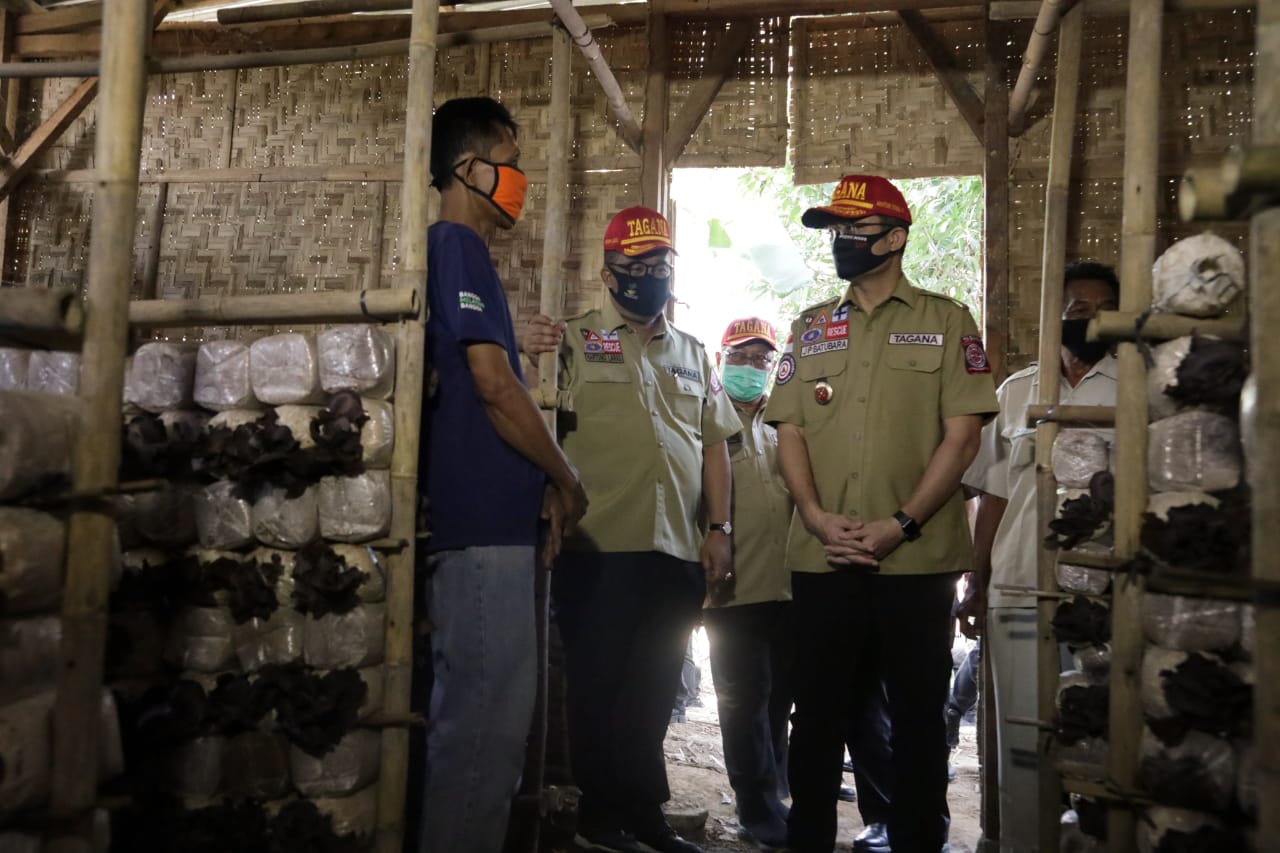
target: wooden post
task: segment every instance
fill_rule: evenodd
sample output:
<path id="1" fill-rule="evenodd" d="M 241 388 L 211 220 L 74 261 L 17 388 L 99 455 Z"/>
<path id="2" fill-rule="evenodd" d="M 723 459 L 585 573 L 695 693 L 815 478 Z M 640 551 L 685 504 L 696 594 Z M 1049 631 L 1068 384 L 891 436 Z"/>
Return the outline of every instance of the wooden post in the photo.
<path id="1" fill-rule="evenodd" d="M 997 382 L 1007 375 L 1007 356 L 1009 320 L 1009 147 L 1007 132 L 1008 79 L 1003 47 L 1007 36 L 1007 25 L 988 20 L 985 25 L 985 64 L 986 78 L 983 128 L 985 140 L 984 179 L 984 313 L 985 345 Z"/>
<path id="2" fill-rule="evenodd" d="M 0 94 L 4 102 L 0 125 L 7 140 L 5 154 L 10 155 L 16 146 L 15 138 L 20 105 L 19 101 L 21 81 L 13 80 L 0 82 Z M 0 200 L 0 278 L 7 277 L 9 254 L 9 224 L 12 205 L 8 198 Z M 0 62 L 11 61 L 14 30 L 15 26 L 13 12 L 0 12 Z"/>
<path id="3" fill-rule="evenodd" d="M 1047 54 L 1049 42 L 1064 13 L 1073 4 L 1068 0 L 1041 0 L 1041 6 L 1023 58 L 1023 62 L 1010 99 L 1008 123 L 1009 134 L 1016 136 L 1021 135 L 1025 129 L 1026 114 L 1031 92 L 1041 63 Z"/>
<path id="4" fill-rule="evenodd" d="M 1162 57 L 1162 0 L 1131 0 L 1125 106 L 1124 188 L 1121 233 L 1120 306 L 1123 311 L 1143 312 L 1150 306 L 1155 239 L 1157 197 L 1160 192 L 1158 173 L 1159 106 Z M 1143 715 L 1140 691 L 1140 670 L 1144 642 L 1140 616 L 1144 583 L 1137 574 L 1116 574 L 1113 579 L 1108 782 L 1126 791 L 1135 789 Z M 1115 556 L 1123 560 L 1133 559 L 1140 549 L 1141 518 L 1147 503 L 1147 452 L 1148 422 L 1145 363 L 1136 343 L 1120 342 L 1118 352 L 1119 361 L 1115 443 L 1116 447 Z M 1131 853 L 1136 847 L 1134 813 L 1115 803 L 1108 811 L 1108 845 L 1116 853 Z"/>
<path id="5" fill-rule="evenodd" d="M 1280 352 L 1274 332 L 1280 322 L 1280 206 L 1254 214 L 1250 228 L 1250 319 L 1253 380 L 1256 384 L 1256 403 L 1252 424 L 1243 425 L 1253 434 L 1254 448 L 1250 466 L 1252 495 L 1252 572 L 1254 579 L 1280 582 L 1280 529 L 1275 522 L 1280 513 L 1280 479 L 1273 475 L 1280 470 Z M 1257 758 L 1258 850 L 1273 853 L 1280 849 L 1280 598 L 1255 596 L 1257 639 L 1255 657 L 1257 679 L 1254 691 L 1254 740 Z M 1253 146 L 1280 146 L 1280 88 L 1273 83 L 1280 78 L 1280 0 L 1258 0 L 1255 80 L 1273 82 L 1254 86 Z"/>
<path id="6" fill-rule="evenodd" d="M 148 236 L 147 252 L 142 274 L 141 289 L 141 299 L 158 299 L 158 267 L 162 244 L 163 223 L 168 193 L 168 183 L 161 181 L 157 187 L 157 196 L 149 211 L 148 218 L 149 231 Z"/>
<path id="7" fill-rule="evenodd" d="M 381 280 L 383 257 L 383 243 L 385 231 L 387 186 L 385 182 L 376 182 L 375 187 L 375 209 L 373 213 L 374 218 L 371 239 L 369 265 L 365 278 L 365 289 L 370 290 L 381 288 Z"/>
<path id="8" fill-rule="evenodd" d="M 669 54 L 666 16 L 659 5 L 650 12 L 648 30 L 648 62 L 645 93 L 645 108 L 642 131 L 641 203 L 666 215 L 667 190 L 670 177 L 664 149 L 667 126 L 668 96 L 668 82 L 666 76 Z"/>
<path id="9" fill-rule="evenodd" d="M 120 423 L 127 335 L 128 300 L 134 261 L 133 250 L 138 184 L 139 156 L 145 87 L 145 46 L 150 26 L 148 0 L 117 0 L 105 7 L 102 38 L 102 109 L 99 114 L 95 159 L 101 178 L 95 190 L 88 274 L 81 388 L 85 391 L 73 466 L 74 488 L 81 492 L 101 491 L 116 486 L 121 450 Z M 102 688 L 107 606 L 111 567 L 118 558 L 109 545 L 114 541 L 114 512 L 109 502 L 97 501 L 75 505 L 69 519 L 66 577 L 62 611 L 62 638 L 53 724 L 52 812 L 70 818 L 90 808 L 96 799 L 100 696 Z"/>
<path id="10" fill-rule="evenodd" d="M 1083 11 L 1077 8 L 1066 15 L 1059 34 L 1048 175 L 1046 192 L 1040 323 L 1039 378 L 1039 405 L 1056 405 L 1059 401 L 1061 377 L 1061 324 L 1068 216 L 1068 202 L 1083 34 Z M 1038 735 L 1038 771 L 1039 849 L 1049 851 L 1059 849 L 1062 783 L 1056 765 L 1053 732 L 1041 730 Z M 1037 600 L 1037 673 L 1038 717 L 1042 720 L 1056 719 L 1056 696 L 1061 666 L 1058 642 L 1051 624 L 1058 602 L 1043 596 Z M 1036 538 L 1042 542 L 1057 507 L 1057 485 L 1052 466 L 1053 445 L 1060 428 L 1056 421 L 1038 424 L 1035 439 L 1038 519 Z M 1043 591 L 1056 591 L 1056 553 L 1041 545 L 1038 552 L 1038 587 Z"/>
<path id="11" fill-rule="evenodd" d="M 389 714 L 406 716 L 410 713 L 415 587 L 416 518 L 421 406 L 426 369 L 424 347 L 425 338 L 427 262 L 428 195 L 430 184 L 430 152 L 439 8 L 438 0 L 414 0 L 409 50 L 408 95 L 399 238 L 404 267 L 392 286 L 416 292 L 422 309 L 416 318 L 402 320 L 397 328 L 395 439 L 391 469 L 393 506 L 392 535 L 411 544 L 390 556 L 387 598 L 384 711 Z M 381 769 L 378 794 L 377 853 L 400 853 L 404 831 L 409 750 L 409 730 L 395 727 L 383 731 Z"/>

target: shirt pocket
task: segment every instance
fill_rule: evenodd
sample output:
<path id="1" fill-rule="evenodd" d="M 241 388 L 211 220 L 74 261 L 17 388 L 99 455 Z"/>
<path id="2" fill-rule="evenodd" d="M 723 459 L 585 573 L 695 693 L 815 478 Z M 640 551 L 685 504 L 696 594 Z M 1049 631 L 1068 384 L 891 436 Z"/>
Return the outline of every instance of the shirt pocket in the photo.
<path id="1" fill-rule="evenodd" d="M 573 389 L 572 402 L 578 420 L 585 421 L 604 419 L 616 420 L 630 406 L 635 407 L 637 396 L 633 388 L 633 376 L 626 365 L 620 364 L 585 362 L 580 367 L 578 386 Z"/>
<path id="2" fill-rule="evenodd" d="M 655 366 L 655 371 L 663 371 L 658 374 L 658 386 L 671 413 L 677 424 L 688 428 L 695 439 L 700 441 L 702 414 L 706 393 L 702 382 L 688 376 L 673 374 L 661 366 Z"/>
<path id="3" fill-rule="evenodd" d="M 944 347 L 938 346 L 904 345 L 891 345 L 887 347 L 885 358 L 886 366 L 894 370 L 921 373 L 935 373 L 941 368 Z"/>
<path id="4" fill-rule="evenodd" d="M 799 359 L 796 372 L 796 380 L 802 384 L 799 390 L 801 394 L 805 425 L 822 424 L 833 417 L 842 400 L 848 367 L 847 352 L 838 351 L 833 353 L 811 356 Z M 826 403 L 819 402 L 817 390 L 822 381 L 832 386 L 826 395 Z"/>

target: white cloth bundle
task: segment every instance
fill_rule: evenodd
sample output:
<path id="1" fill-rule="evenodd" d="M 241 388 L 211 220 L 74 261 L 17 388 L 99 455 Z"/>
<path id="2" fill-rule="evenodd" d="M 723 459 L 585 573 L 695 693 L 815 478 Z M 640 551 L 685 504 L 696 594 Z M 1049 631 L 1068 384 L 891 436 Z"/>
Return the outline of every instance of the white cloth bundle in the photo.
<path id="1" fill-rule="evenodd" d="M 319 521 L 320 533 L 324 538 L 342 542 L 361 542 L 385 536 L 390 530 L 392 509 L 389 471 L 376 469 L 353 477 L 326 477 L 321 479 L 318 489 Z"/>
<path id="2" fill-rule="evenodd" d="M 219 481 L 197 490 L 194 495 L 194 507 L 195 523 L 200 544 L 207 549 L 233 549 L 249 545 L 255 541 L 251 518 L 251 505 L 235 495 L 236 484 L 228 481 Z"/>
<path id="3" fill-rule="evenodd" d="M 133 356 L 125 381 L 125 401 L 147 411 L 156 413 L 182 408 L 191 404 L 197 354 L 188 346 L 167 342 L 153 341 L 141 345 Z"/>
<path id="4" fill-rule="evenodd" d="M 317 336 L 320 382 L 324 392 L 331 393 L 342 390 L 353 390 L 365 396 L 384 399 L 390 396 L 394 387 L 395 359 L 394 339 L 381 327 L 370 325 L 350 325 L 336 327 L 320 332 Z"/>
<path id="5" fill-rule="evenodd" d="M 370 546 L 335 544 L 331 546 L 335 554 L 343 559 L 349 567 L 359 570 L 365 577 L 357 591 L 360 600 L 365 603 L 382 601 L 385 596 L 385 575 L 381 558 Z"/>
<path id="6" fill-rule="evenodd" d="M 230 667 L 235 660 L 232 636 L 233 621 L 229 611 L 223 607 L 188 607 L 180 610 L 170 629 L 166 657 L 170 662 L 182 669 L 206 673 L 216 673 Z"/>
<path id="7" fill-rule="evenodd" d="M 286 405 L 274 407 L 278 424 L 288 428 L 301 449 L 306 449 L 316 447 L 311 431 L 311 425 L 322 408 L 318 406 Z"/>
<path id="8" fill-rule="evenodd" d="M 227 749 L 227 738 L 219 734 L 194 738 L 180 745 L 173 752 L 170 765 L 173 790 L 178 796 L 203 798 L 216 796 L 223 791 L 224 760 Z"/>
<path id="9" fill-rule="evenodd" d="M 312 336 L 300 333 L 282 333 L 257 340 L 250 346 L 250 371 L 254 396 L 260 401 L 269 405 L 317 403 L 321 395 L 318 376 L 318 363 L 315 342 Z"/>
<path id="10" fill-rule="evenodd" d="M 232 798 L 261 800 L 282 797 L 290 793 L 289 747 L 286 739 L 280 734 L 261 731 L 250 731 L 231 737 L 228 741 L 222 763 L 224 785 L 227 795 Z"/>
<path id="11" fill-rule="evenodd" d="M 282 605 L 266 620 L 254 618 L 245 623 L 233 626 L 232 635 L 236 656 L 244 672 L 255 672 L 269 665 L 282 665 L 295 663 L 302 659 L 304 636 L 304 617 L 286 605 Z"/>
<path id="12" fill-rule="evenodd" d="M 1057 582 L 1060 589 L 1070 592 L 1094 595 L 1101 595 L 1109 588 L 1111 581 L 1110 572 L 1102 570 L 1067 564 L 1059 562 L 1055 568 Z"/>
<path id="13" fill-rule="evenodd" d="M 366 839 L 372 836 L 376 829 L 377 807 L 377 787 L 371 785 L 350 796 L 337 798 L 320 798 L 313 801 L 318 810 L 331 818 L 334 833 L 339 836 L 353 836 L 358 839 Z"/>
<path id="14" fill-rule="evenodd" d="M 361 668 L 381 663 L 385 652 L 385 606 L 381 604 L 365 604 L 345 614 L 327 614 L 318 618 L 306 618 L 304 625 L 304 657 L 307 664 L 318 669 Z"/>
<path id="15" fill-rule="evenodd" d="M 1150 495 L 1146 511 L 1165 523 L 1169 520 L 1169 511 L 1175 508 L 1203 505 L 1213 508 L 1220 506 L 1220 501 L 1215 497 L 1204 492 L 1196 491 L 1170 491 Z"/>
<path id="16" fill-rule="evenodd" d="M 1095 473 L 1108 470 L 1110 459 L 1110 444 L 1104 436 L 1096 432 L 1082 429 L 1070 429 L 1061 431 L 1054 442 L 1052 454 L 1052 465 L 1055 478 L 1061 487 L 1084 489 L 1088 487 L 1090 480 Z"/>
<path id="17" fill-rule="evenodd" d="M 52 688 L 59 668 L 59 646 L 62 634 L 62 620 L 55 615 L 24 619 L 0 620 L 0 703 L 6 702 L 39 689 Z"/>
<path id="18" fill-rule="evenodd" d="M 377 779 L 380 768 L 381 734 L 368 729 L 356 729 L 344 736 L 335 747 L 322 758 L 315 758 L 295 746 L 290 749 L 291 772 L 296 789 L 305 796 L 314 798 L 329 797 L 344 797 L 369 786 Z"/>
<path id="19" fill-rule="evenodd" d="M 1184 651 L 1208 651 L 1228 648 L 1238 640 L 1240 631 L 1239 605 L 1233 602 L 1150 593 L 1144 593 L 1142 612 L 1144 632 L 1148 641 L 1168 649 Z"/>
<path id="20" fill-rule="evenodd" d="M 27 378 L 29 370 L 30 351 L 23 349 L 0 347 L 0 390 L 25 390 L 27 386 Z"/>
<path id="21" fill-rule="evenodd" d="M 1177 744 L 1169 745 L 1162 742 L 1148 729 L 1144 729 L 1140 747 L 1140 778 L 1144 788 L 1160 791 L 1174 786 L 1183 788 L 1182 797 L 1174 798 L 1181 802 L 1183 798 L 1212 810 L 1224 810 L 1231 804 L 1237 782 L 1236 752 L 1230 742 L 1199 731 L 1189 731 Z M 1180 771 L 1178 779 L 1170 778 L 1169 769 L 1176 765 Z"/>
<path id="22" fill-rule="evenodd" d="M 317 487 L 309 487 L 297 498 L 288 498 L 284 489 L 266 485 L 260 492 L 251 513 L 254 534 L 258 541 L 268 546 L 295 550 L 314 540 L 319 532 L 319 521 L 317 507 Z"/>
<path id="23" fill-rule="evenodd" d="M 1149 485 L 1153 491 L 1162 492 L 1191 490 L 1216 491 L 1234 488 L 1239 483 L 1241 474 L 1241 451 L 1238 431 L 1234 422 L 1226 416 L 1206 411 L 1190 410 L 1156 421 L 1149 426 Z"/>
<path id="24" fill-rule="evenodd" d="M 28 391 L 67 396 L 73 396 L 79 393 L 80 373 L 82 361 L 78 353 L 59 352 L 36 350 L 30 352 L 26 385 Z"/>
<path id="25" fill-rule="evenodd" d="M 262 416 L 263 412 L 259 410 L 243 409 L 233 409 L 220 412 L 212 417 L 205 426 L 207 430 L 224 427 L 233 431 L 240 426 L 256 422 Z"/>
<path id="26" fill-rule="evenodd" d="M 1177 386 L 1178 382 L 1177 371 L 1191 350 L 1193 336 L 1183 336 L 1158 345 L 1152 349 L 1154 363 L 1147 373 L 1148 407 L 1148 416 L 1150 420 L 1157 421 L 1168 417 L 1176 413 L 1180 407 L 1178 402 L 1167 395 L 1166 391 Z"/>
<path id="27" fill-rule="evenodd" d="M 138 532 L 145 541 L 164 546 L 185 546 L 197 541 L 195 513 L 195 486 L 184 485 L 169 485 L 157 491 L 140 493 L 133 496 L 131 521 Z"/>
<path id="28" fill-rule="evenodd" d="M 1246 286 L 1245 260 L 1239 250 L 1225 239 L 1210 233 L 1203 233 L 1182 239 L 1169 247 L 1153 264 L 1153 309 L 1158 312 L 1182 314 L 1197 317 L 1216 317 L 1226 313 Z"/>
<path id="29" fill-rule="evenodd" d="M 1111 649 L 1109 644 L 1085 646 L 1075 649 L 1072 656 L 1073 660 L 1073 666 L 1091 682 L 1095 684 L 1106 684 L 1109 678 Z"/>
<path id="30" fill-rule="evenodd" d="M 390 465 L 394 442 L 394 411 L 392 405 L 386 402 L 369 398 L 362 398 L 362 405 L 368 419 L 361 429 L 362 460 L 365 467 L 374 469 L 385 468 Z"/>
<path id="31" fill-rule="evenodd" d="M 3 423 L 0 429 L 0 501 L 16 498 L 54 479 L 65 477 L 70 468 L 74 437 L 79 418 L 77 400 L 19 391 L 2 391 L 0 395 L 0 409 L 3 413 Z"/>
<path id="32" fill-rule="evenodd" d="M 206 342 L 201 345 L 197 354 L 194 381 L 194 403 L 212 411 L 223 411 L 255 408 L 259 403 L 254 395 L 250 372 L 250 350 L 248 345 L 238 341 L 224 340 Z"/>
<path id="33" fill-rule="evenodd" d="M 0 507 L 0 613 L 8 614 L 34 612 L 51 609 L 59 604 L 64 574 L 65 524 L 50 514 L 17 507 Z"/>

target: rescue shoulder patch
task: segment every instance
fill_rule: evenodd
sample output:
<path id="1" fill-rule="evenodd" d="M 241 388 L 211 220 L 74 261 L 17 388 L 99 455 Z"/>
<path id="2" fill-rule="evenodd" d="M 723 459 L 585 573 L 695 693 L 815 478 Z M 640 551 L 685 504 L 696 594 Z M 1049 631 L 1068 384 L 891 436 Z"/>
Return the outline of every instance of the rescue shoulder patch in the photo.
<path id="1" fill-rule="evenodd" d="M 980 337 L 976 335 L 966 335 L 961 338 L 966 371 L 972 374 L 990 373 L 991 369 Z"/>
<path id="2" fill-rule="evenodd" d="M 795 373 L 795 362 L 793 357 L 789 352 L 781 358 L 778 368 L 776 381 L 778 385 L 784 385 L 788 383 Z"/>

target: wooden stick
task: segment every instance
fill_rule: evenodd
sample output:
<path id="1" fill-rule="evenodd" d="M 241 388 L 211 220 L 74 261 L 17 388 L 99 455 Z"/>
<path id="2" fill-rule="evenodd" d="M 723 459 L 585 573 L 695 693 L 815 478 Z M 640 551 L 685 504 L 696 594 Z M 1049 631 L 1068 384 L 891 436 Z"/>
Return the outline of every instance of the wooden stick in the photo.
<path id="1" fill-rule="evenodd" d="M 89 26 L 100 24 L 102 15 L 102 5 L 99 1 L 21 15 L 16 20 L 16 32 L 26 35 L 69 32 Z"/>
<path id="2" fill-rule="evenodd" d="M 154 300 L 158 297 L 157 285 L 164 219 L 169 183 L 159 182 L 156 198 L 149 211 L 148 220 L 149 229 L 146 255 L 142 276 L 141 296 L 145 300 Z"/>
<path id="3" fill-rule="evenodd" d="M 385 181 L 375 184 L 374 221 L 368 270 L 365 279 L 366 290 L 373 290 L 381 287 L 381 283 L 383 256 L 383 244 L 385 232 L 387 187 Z"/>
<path id="4" fill-rule="evenodd" d="M 929 63 L 942 86 L 980 144 L 984 141 L 985 108 L 982 100 L 973 89 L 958 62 L 952 50 L 917 10 L 902 10 L 897 13 L 903 25 L 909 32 Z"/>
<path id="5" fill-rule="evenodd" d="M 586 59 L 605 93 L 610 106 L 619 123 L 617 131 L 629 147 L 638 152 L 641 148 L 641 129 L 632 112 L 613 73 L 593 37 L 590 29 L 573 5 L 571 0 L 550 0 L 553 9 Z"/>
<path id="6" fill-rule="evenodd" d="M 103 109 L 99 112 L 95 156 L 102 180 L 95 190 L 86 300 L 87 305 L 81 385 L 85 390 L 82 425 L 77 437 L 72 480 L 76 491 L 114 488 L 121 455 L 119 432 L 127 337 L 128 283 L 132 278 L 139 156 L 145 88 L 144 60 L 147 35 L 151 27 L 147 0 L 116 0 L 103 11 Z M 52 812 L 70 817 L 90 808 L 96 799 L 100 699 L 106 634 L 106 611 L 111 569 L 116 557 L 108 544 L 114 539 L 113 509 L 107 504 L 77 505 L 70 514 L 57 695 L 53 716 Z"/>
<path id="7" fill-rule="evenodd" d="M 1010 97 L 1008 131 L 1011 136 L 1020 136 L 1025 130 L 1026 112 L 1030 96 L 1039 68 L 1048 52 L 1050 39 L 1064 14 L 1072 5 L 1071 0 L 1043 0 L 1024 55 L 1022 67 Z"/>
<path id="8" fill-rule="evenodd" d="M 1039 374 L 1039 406 L 1056 406 L 1060 400 L 1061 367 L 1060 340 L 1066 243 L 1069 213 L 1068 202 L 1083 33 L 1082 13 L 1077 9 L 1066 16 L 1059 37 L 1051 132 L 1049 170 L 1046 192 L 1041 291 Z M 1060 661 L 1059 646 L 1052 624 L 1057 602 L 1041 597 L 1037 602 L 1037 713 L 1041 719 L 1054 719 Z M 1055 754 L 1053 732 L 1040 732 L 1038 749 L 1039 763 L 1038 784 L 1039 848 L 1053 851 L 1059 848 L 1061 781 L 1050 757 Z M 1035 436 L 1035 453 L 1037 484 L 1037 540 L 1042 543 L 1057 509 L 1057 483 L 1053 472 L 1052 453 L 1059 426 L 1055 421 L 1038 421 Z M 1038 552 L 1037 585 L 1043 591 L 1056 591 L 1057 555 L 1041 544 Z"/>
<path id="9" fill-rule="evenodd" d="M 995 0 L 990 7 L 989 16 L 996 20 L 1019 20 L 1036 18 L 1042 6 L 1040 0 Z M 1224 11 L 1242 10 L 1250 8 L 1253 4 L 1236 0 L 1165 0 L 1165 8 L 1167 12 Z M 1128 0 L 1084 0 L 1083 4 L 1087 17 L 1120 17 L 1128 14 Z"/>
<path id="10" fill-rule="evenodd" d="M 1141 313 L 1150 306 L 1157 219 L 1157 200 L 1161 191 L 1158 175 L 1159 109 L 1163 35 L 1162 0 L 1131 0 L 1125 103 L 1124 189 L 1121 232 L 1121 311 Z M 1113 583 L 1108 776 L 1123 790 L 1135 788 L 1143 717 L 1139 676 L 1144 643 L 1140 614 L 1145 583 L 1141 575 L 1116 574 Z M 1142 517 L 1147 505 L 1147 454 L 1148 422 L 1145 362 L 1135 343 L 1120 342 L 1119 349 L 1116 431 L 1116 488 L 1114 520 L 1115 556 L 1124 561 L 1139 553 Z M 1108 811 L 1108 844 L 1114 853 L 1131 853 L 1135 849 L 1134 814 L 1127 809 L 1113 808 Z"/>
<path id="11" fill-rule="evenodd" d="M 670 57 L 666 15 L 657 7 L 651 6 L 647 33 L 649 54 L 645 88 L 645 109 L 642 129 L 641 162 L 641 203 L 661 213 L 666 214 L 667 189 L 670 177 L 670 162 L 667 158 L 664 146 L 667 130 L 669 82 L 666 75 Z"/>
<path id="12" fill-rule="evenodd" d="M 79 116 L 97 94 L 98 80 L 93 78 L 83 81 L 53 113 L 22 143 L 9 161 L 0 166 L 0 200 L 8 198 L 21 182 L 36 161 Z"/>
<path id="13" fill-rule="evenodd" d="M 983 264 L 986 307 L 984 320 L 986 349 L 997 384 L 1008 374 L 1006 354 L 1009 332 L 1009 191 L 1010 183 L 1007 120 L 1009 90 L 1005 55 L 1003 49 L 1008 37 L 1008 25 L 988 20 L 985 24 L 984 60 L 986 76 L 984 98 L 984 221 Z"/>
<path id="14" fill-rule="evenodd" d="M 432 119 L 439 12 L 438 0 L 414 0 L 409 52 L 404 169 L 401 193 L 400 242 L 404 269 L 392 282 L 393 292 L 412 293 L 423 310 L 411 318 L 402 319 L 397 326 L 395 438 L 391 467 L 393 510 L 391 536 L 405 541 L 408 546 L 389 555 L 385 664 L 384 713 L 393 716 L 410 714 L 415 588 L 416 517 L 423 386 L 426 379 L 425 348 L 428 212 Z M 410 742 L 408 729 L 388 729 L 383 732 L 378 797 L 376 849 L 379 853 L 400 853 L 403 843 Z M 407 807 L 421 813 L 422 803 L 415 803 Z"/>
<path id="15" fill-rule="evenodd" d="M 729 30 L 723 34 L 703 69 L 703 75 L 695 84 L 679 113 L 672 122 L 663 144 L 664 154 L 668 162 L 676 164 L 721 89 L 736 65 L 738 58 L 749 42 L 752 35 L 752 27 L 742 21 L 734 21 L 729 24 Z"/>
<path id="16" fill-rule="evenodd" d="M 234 7 L 218 10 L 217 19 L 220 24 L 239 24 L 362 12 L 395 11 L 409 10 L 412 0 L 300 0 L 300 2 L 290 2 L 268 5 Z"/>
<path id="17" fill-rule="evenodd" d="M 17 288 L 5 290 L 0 302 L 0 334 L 22 332 L 77 336 L 82 333 L 84 316 L 79 294 L 73 290 L 60 290 Z"/>
<path id="18" fill-rule="evenodd" d="M 1122 311 L 1101 311 L 1088 325 L 1088 340 L 1132 341 L 1136 340 L 1165 341 L 1188 335 L 1198 334 L 1216 337 L 1224 340 L 1242 342 L 1245 337 L 1245 319 L 1240 316 L 1217 318 L 1198 318 L 1172 314 L 1148 314 L 1144 312 Z M 1141 333 L 1137 332 L 1141 320 Z"/>
<path id="19" fill-rule="evenodd" d="M 323 181 L 340 182 L 377 182 L 399 181 L 403 175 L 400 166 L 367 166 L 323 165 L 310 166 L 277 167 L 265 169 L 243 168 L 203 168 L 160 170 L 140 175 L 140 183 L 250 183 Z M 94 183 L 97 179 L 97 171 L 92 169 L 35 171 L 30 172 L 31 179 L 54 183 Z"/>
<path id="20" fill-rule="evenodd" d="M 128 304 L 129 325 L 155 328 L 212 325 L 252 325 L 278 323 L 292 324 L 390 321 L 419 316 L 421 303 L 419 295 L 414 291 L 368 290 L 339 292 L 287 294 L 263 296 L 213 296 L 187 300 L 137 300 Z"/>
<path id="21" fill-rule="evenodd" d="M 1026 409 L 1026 426 L 1035 427 L 1044 422 L 1054 422 L 1060 424 L 1071 424 L 1077 426 L 1093 426 L 1104 427 L 1115 426 L 1115 406 L 1092 406 L 1032 405 Z"/>
<path id="22" fill-rule="evenodd" d="M 13 12 L 21 14 L 44 14 L 48 11 L 35 0 L 0 0 L 0 7 L 9 12 Z"/>

